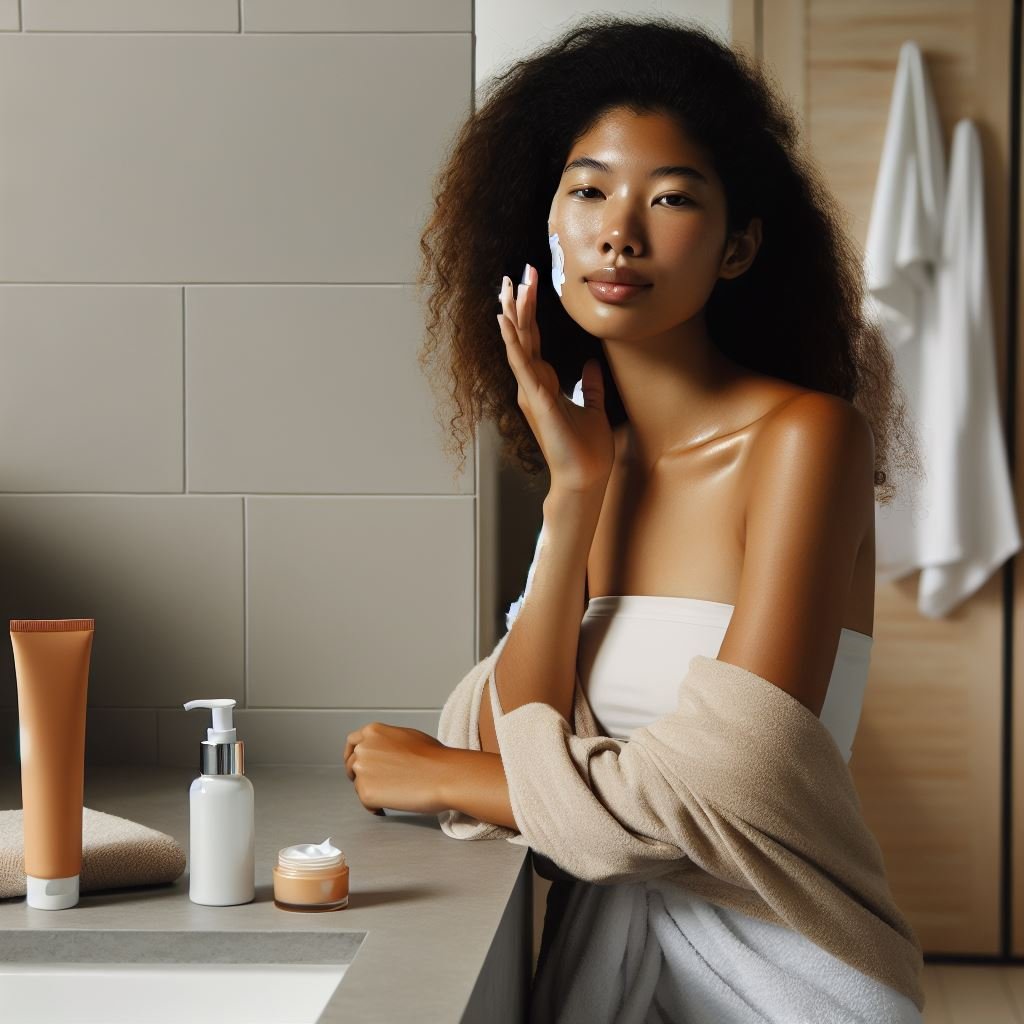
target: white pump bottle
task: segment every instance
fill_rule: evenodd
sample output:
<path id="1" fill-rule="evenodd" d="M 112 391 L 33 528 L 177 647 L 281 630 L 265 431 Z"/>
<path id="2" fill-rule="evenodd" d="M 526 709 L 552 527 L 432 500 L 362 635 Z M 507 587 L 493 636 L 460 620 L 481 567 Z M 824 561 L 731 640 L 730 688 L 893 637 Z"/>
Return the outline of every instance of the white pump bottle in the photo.
<path id="1" fill-rule="evenodd" d="M 237 702 L 233 699 L 192 700 L 184 704 L 186 711 L 201 707 L 212 709 L 213 724 L 200 748 L 200 775 L 190 786 L 189 871 L 191 901 L 202 905 L 225 906 L 251 902 L 255 896 L 255 827 L 253 786 L 244 773 L 244 743 L 238 740 L 232 722 L 232 709 Z"/>

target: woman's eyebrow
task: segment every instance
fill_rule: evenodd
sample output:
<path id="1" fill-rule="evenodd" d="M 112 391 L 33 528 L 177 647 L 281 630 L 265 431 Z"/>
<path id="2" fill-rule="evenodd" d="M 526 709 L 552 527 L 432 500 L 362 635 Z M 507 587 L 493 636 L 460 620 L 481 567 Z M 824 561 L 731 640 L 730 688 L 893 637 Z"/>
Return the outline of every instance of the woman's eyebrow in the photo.
<path id="1" fill-rule="evenodd" d="M 690 178 L 708 185 L 708 179 L 698 170 L 692 166 L 680 165 L 666 165 L 651 170 L 650 179 L 669 176 L 680 176 Z M 606 163 L 591 157 L 581 156 L 569 162 L 563 170 L 563 174 L 575 168 L 588 168 L 607 173 L 611 173 L 611 167 Z"/>

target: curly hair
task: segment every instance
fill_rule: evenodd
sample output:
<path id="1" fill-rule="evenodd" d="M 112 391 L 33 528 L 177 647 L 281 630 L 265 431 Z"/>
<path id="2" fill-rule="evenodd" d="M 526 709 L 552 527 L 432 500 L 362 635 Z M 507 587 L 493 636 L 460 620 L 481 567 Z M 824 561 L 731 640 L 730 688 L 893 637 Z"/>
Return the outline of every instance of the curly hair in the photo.
<path id="1" fill-rule="evenodd" d="M 422 262 L 416 285 L 428 290 L 426 338 L 418 359 L 437 397 L 446 386 L 451 415 L 446 433 L 465 466 L 465 449 L 481 419 L 491 419 L 503 441 L 502 454 L 533 476 L 547 467 L 517 399 L 517 380 L 511 371 L 496 319 L 498 287 L 503 274 L 517 280 L 525 263 L 544 269 L 550 259 L 546 217 L 567 156 L 575 141 L 611 108 L 668 115 L 709 154 L 724 189 L 730 234 L 760 215 L 764 234 L 755 262 L 741 276 L 717 281 L 704 309 L 710 339 L 728 357 L 751 370 L 842 397 L 858 407 L 871 426 L 875 442 L 875 500 L 884 505 L 893 500 L 892 465 L 920 475 L 917 441 L 884 332 L 863 310 L 864 280 L 862 255 L 845 230 L 846 214 L 799 146 L 799 127 L 766 71 L 743 52 L 730 48 L 698 24 L 664 16 L 625 17 L 599 14 L 582 17 L 554 41 L 491 77 L 482 89 L 482 103 L 461 126 L 433 186 L 433 209 L 420 238 Z M 605 383 L 605 409 L 613 429 L 627 419 L 601 345 L 571 318 L 551 288 L 539 289 L 536 313 L 544 359 L 554 367 L 563 391 L 570 395 L 586 358 L 598 357 Z"/>

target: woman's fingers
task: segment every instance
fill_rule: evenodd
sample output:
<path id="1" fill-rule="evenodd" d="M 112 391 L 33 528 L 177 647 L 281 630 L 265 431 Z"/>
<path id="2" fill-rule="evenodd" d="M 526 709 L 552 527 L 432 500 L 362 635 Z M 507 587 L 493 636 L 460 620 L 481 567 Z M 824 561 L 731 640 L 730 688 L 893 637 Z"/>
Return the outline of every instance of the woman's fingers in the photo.
<path id="1" fill-rule="evenodd" d="M 506 276 L 503 278 L 502 289 L 500 295 L 501 302 L 504 315 L 508 317 L 515 330 L 518 332 L 519 328 L 519 319 L 511 279 Z"/>
<path id="2" fill-rule="evenodd" d="M 532 398 L 538 384 L 535 376 L 526 357 L 516 329 L 513 323 L 506 314 L 497 314 L 499 326 L 505 345 L 507 358 L 521 388 Z"/>
<path id="3" fill-rule="evenodd" d="M 499 297 L 504 315 L 508 317 L 528 358 L 533 358 L 539 354 L 539 342 L 535 316 L 536 300 L 536 271 L 528 263 L 523 271 L 528 280 L 519 284 L 517 295 L 510 277 L 503 277 Z"/>
<path id="4" fill-rule="evenodd" d="M 347 777 L 354 782 L 354 774 L 349 765 L 350 759 L 354 756 L 355 746 L 358 740 L 352 740 L 356 733 L 354 732 L 348 735 L 343 755 L 343 762 L 345 766 Z"/>
<path id="5" fill-rule="evenodd" d="M 518 287 L 518 292 L 516 296 L 515 302 L 517 322 L 524 345 L 529 353 L 528 325 L 529 324 L 526 305 L 528 301 L 529 284 L 522 280 Z M 527 266 L 524 270 L 524 277 L 528 268 Z"/>
<path id="6" fill-rule="evenodd" d="M 536 322 L 536 269 L 527 264 L 524 273 L 527 280 L 519 285 L 518 295 L 513 296 L 511 278 L 503 277 L 500 295 L 503 311 L 498 318 L 509 361 L 520 385 L 535 402 L 543 389 L 533 368 L 534 361 L 540 354 L 539 333 Z"/>
<path id="7" fill-rule="evenodd" d="M 539 282 L 537 270 L 530 266 L 530 283 L 527 314 L 530 334 L 531 354 L 535 357 L 540 357 L 541 351 L 539 329 L 536 316 Z"/>
<path id="8" fill-rule="evenodd" d="M 524 349 L 528 357 L 532 359 L 539 356 L 539 334 L 536 321 L 536 301 L 537 289 L 535 268 L 527 264 L 524 270 L 525 281 L 520 284 L 517 305 L 518 322 Z"/>

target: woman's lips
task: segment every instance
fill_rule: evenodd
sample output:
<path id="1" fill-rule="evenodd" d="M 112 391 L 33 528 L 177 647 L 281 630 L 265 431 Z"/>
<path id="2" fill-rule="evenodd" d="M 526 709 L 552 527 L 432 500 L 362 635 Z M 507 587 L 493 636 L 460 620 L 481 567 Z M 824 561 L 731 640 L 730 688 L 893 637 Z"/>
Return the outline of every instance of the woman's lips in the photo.
<path id="1" fill-rule="evenodd" d="M 587 280 L 588 287 L 593 295 L 603 301 L 611 303 L 622 303 L 649 289 L 652 285 L 630 285 L 591 280 Z"/>

